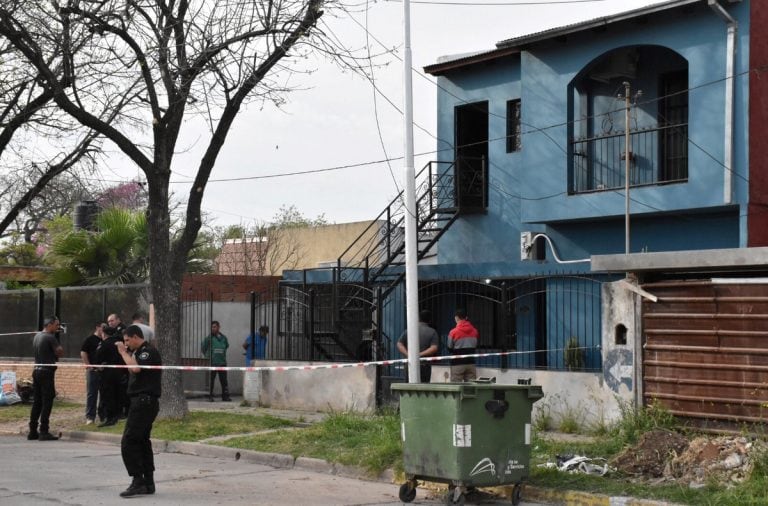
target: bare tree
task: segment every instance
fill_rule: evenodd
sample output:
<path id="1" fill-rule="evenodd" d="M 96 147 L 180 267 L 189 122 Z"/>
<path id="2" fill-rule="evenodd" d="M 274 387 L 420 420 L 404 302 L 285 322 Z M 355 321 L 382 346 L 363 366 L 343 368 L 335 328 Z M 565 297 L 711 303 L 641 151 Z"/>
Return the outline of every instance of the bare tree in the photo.
<path id="1" fill-rule="evenodd" d="M 326 225 L 327 221 L 323 215 L 311 220 L 301 213 L 295 205 L 281 207 L 270 222 L 257 222 L 232 226 L 217 230 L 215 234 L 219 237 L 219 254 L 217 258 L 216 271 L 221 274 L 252 275 L 260 276 L 269 275 L 280 275 L 283 270 L 296 268 L 306 253 L 307 245 L 303 244 L 297 232 L 304 228 Z"/>
<path id="2" fill-rule="evenodd" d="M 313 51 L 327 54 L 343 65 L 362 71 L 366 62 L 355 57 L 333 36 L 328 36 L 317 26 L 324 9 L 340 6 L 336 1 L 306 0 L 80 0 L 4 0 L 0 5 L 0 35 L 32 66 L 42 87 L 52 93 L 55 104 L 78 122 L 109 140 L 144 172 L 148 186 L 148 212 L 152 295 L 156 310 L 158 343 L 167 365 L 180 363 L 180 288 L 188 254 L 201 226 L 201 204 L 209 177 L 239 111 L 250 100 L 283 101 L 288 74 L 300 69 L 299 63 Z M 177 146 L 186 119 L 192 115 L 202 115 L 211 132 L 195 174 L 186 205 L 183 230 L 172 237 L 169 204 L 169 188 Z M 163 401 L 160 416 L 181 417 L 187 412 L 180 372 L 167 370 L 163 377 Z M 98 111 L 108 110 L 116 97 L 125 97 L 125 103 L 114 121 L 106 121 Z"/>
<path id="3" fill-rule="evenodd" d="M 68 115 L 59 110 L 54 101 L 54 90 L 44 84 L 41 73 L 28 63 L 22 54 L 7 39 L 0 39 L 0 129 L 0 232 L 0 236 L 21 235 L 26 242 L 31 242 L 33 235 L 40 231 L 41 222 L 70 211 L 75 200 L 88 193 L 92 186 L 84 176 L 92 174 L 100 147 L 97 134 L 84 128 Z M 63 70 L 51 56 L 47 62 L 55 75 L 61 75 Z M 110 107 L 108 112 L 113 116 L 119 108 Z M 62 176 L 69 172 L 71 177 Z M 55 179 L 56 185 L 50 185 Z"/>

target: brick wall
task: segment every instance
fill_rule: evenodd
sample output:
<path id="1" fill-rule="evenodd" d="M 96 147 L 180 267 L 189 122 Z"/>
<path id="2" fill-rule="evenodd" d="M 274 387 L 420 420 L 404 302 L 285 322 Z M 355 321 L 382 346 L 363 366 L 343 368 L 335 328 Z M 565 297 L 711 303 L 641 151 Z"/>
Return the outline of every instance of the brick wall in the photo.
<path id="1" fill-rule="evenodd" d="M 56 372 L 55 379 L 56 390 L 59 398 L 75 402 L 85 402 L 86 388 L 85 372 L 83 368 L 67 367 L 59 367 Z M 2 371 L 15 371 L 17 376 L 17 380 L 26 378 L 31 380 L 34 363 L 15 366 L 2 366 Z"/>
<path id="2" fill-rule="evenodd" d="M 277 276 L 256 276 L 201 274 L 188 274 L 183 277 L 182 290 L 182 299 L 187 300 L 208 300 L 208 294 L 211 294 L 214 302 L 250 302 L 250 291 L 261 292 L 276 287 L 281 278 Z"/>

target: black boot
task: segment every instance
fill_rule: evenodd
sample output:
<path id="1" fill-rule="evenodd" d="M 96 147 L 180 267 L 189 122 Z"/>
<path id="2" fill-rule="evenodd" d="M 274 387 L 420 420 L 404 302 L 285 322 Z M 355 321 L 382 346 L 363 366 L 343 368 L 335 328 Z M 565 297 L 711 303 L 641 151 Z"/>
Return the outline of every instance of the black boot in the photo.
<path id="1" fill-rule="evenodd" d="M 125 490 L 119 494 L 122 497 L 132 497 L 138 495 L 143 495 L 150 494 L 145 484 L 143 479 L 140 477 L 134 477 L 132 482 L 130 486 Z"/>
<path id="2" fill-rule="evenodd" d="M 45 431 L 46 432 L 40 432 L 37 438 L 41 441 L 52 441 L 60 439 L 58 438 L 60 437 L 54 435 L 49 432 Z"/>
<path id="3" fill-rule="evenodd" d="M 230 402 L 232 400 L 227 390 L 224 390 L 222 393 L 222 401 L 226 402 Z"/>
<path id="4" fill-rule="evenodd" d="M 154 494 L 155 492 L 155 485 L 153 476 L 152 472 L 148 474 L 144 474 L 144 483 L 147 490 L 147 494 Z"/>

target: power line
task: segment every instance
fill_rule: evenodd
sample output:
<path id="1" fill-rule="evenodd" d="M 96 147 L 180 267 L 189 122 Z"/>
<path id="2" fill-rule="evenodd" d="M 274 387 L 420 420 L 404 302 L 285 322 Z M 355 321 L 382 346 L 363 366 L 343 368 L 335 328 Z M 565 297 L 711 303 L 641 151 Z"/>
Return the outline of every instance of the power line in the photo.
<path id="1" fill-rule="evenodd" d="M 512 2 L 485 2 L 481 1 L 475 2 L 449 1 L 427 0 L 410 0 L 411 4 L 443 5 L 452 6 L 531 6 L 554 5 L 570 4 L 591 3 L 601 3 L 608 0 L 559 0 L 520 2 L 510 1 Z M 402 3 L 402 0 L 383 0 L 392 3 Z"/>

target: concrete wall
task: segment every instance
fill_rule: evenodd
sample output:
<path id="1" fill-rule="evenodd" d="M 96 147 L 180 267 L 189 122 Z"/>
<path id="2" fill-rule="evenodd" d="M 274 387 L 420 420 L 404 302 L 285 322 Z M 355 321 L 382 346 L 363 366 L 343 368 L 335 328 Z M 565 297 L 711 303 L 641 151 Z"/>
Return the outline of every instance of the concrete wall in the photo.
<path id="1" fill-rule="evenodd" d="M 606 386 L 613 394 L 626 401 L 634 403 L 642 401 L 639 390 L 642 384 L 641 370 L 642 354 L 641 319 L 642 300 L 640 296 L 626 288 L 627 283 L 623 281 L 602 284 L 602 351 L 603 377 Z M 622 333 L 625 338 L 624 344 L 620 344 Z"/>
<path id="2" fill-rule="evenodd" d="M 216 261 L 218 273 L 244 275 L 256 273 L 261 271 L 259 259 L 264 263 L 264 275 L 280 275 L 283 269 L 299 270 L 316 268 L 329 262 L 335 264 L 342 253 L 362 234 L 361 244 L 375 243 L 380 233 L 380 227 L 386 224 L 383 220 L 376 224 L 370 221 L 366 221 L 310 227 L 288 228 L 280 231 L 275 238 L 273 248 L 286 253 L 262 252 L 267 246 L 265 242 L 259 242 L 251 239 L 225 244 L 220 255 Z M 272 255 L 282 261 L 290 250 L 294 250 L 297 257 L 296 266 L 287 261 L 285 265 L 271 265 L 270 259 Z M 269 272 L 273 268 L 277 268 L 277 272 Z"/>
<path id="3" fill-rule="evenodd" d="M 533 405 L 532 420 L 539 420 L 543 417 L 548 417 L 550 428 L 557 429 L 564 418 L 575 419 L 583 430 L 593 429 L 618 419 L 620 415 L 619 404 L 615 395 L 607 386 L 601 373 L 589 373 L 517 369 L 503 371 L 499 369 L 478 367 L 478 377 L 495 377 L 498 384 L 518 384 L 518 379 L 531 380 L 532 384 L 542 386 L 545 396 Z M 432 382 L 448 382 L 448 366 L 434 366 L 432 373 Z"/>
<path id="4" fill-rule="evenodd" d="M 371 367 L 352 367 L 339 369 L 300 370 L 290 371 L 261 371 L 245 373 L 243 396 L 245 400 L 262 406 L 283 409 L 294 409 L 312 411 L 356 411 L 365 412 L 375 409 L 375 369 Z M 275 361 L 256 361 L 252 365 L 256 367 L 297 365 L 297 362 Z"/>

